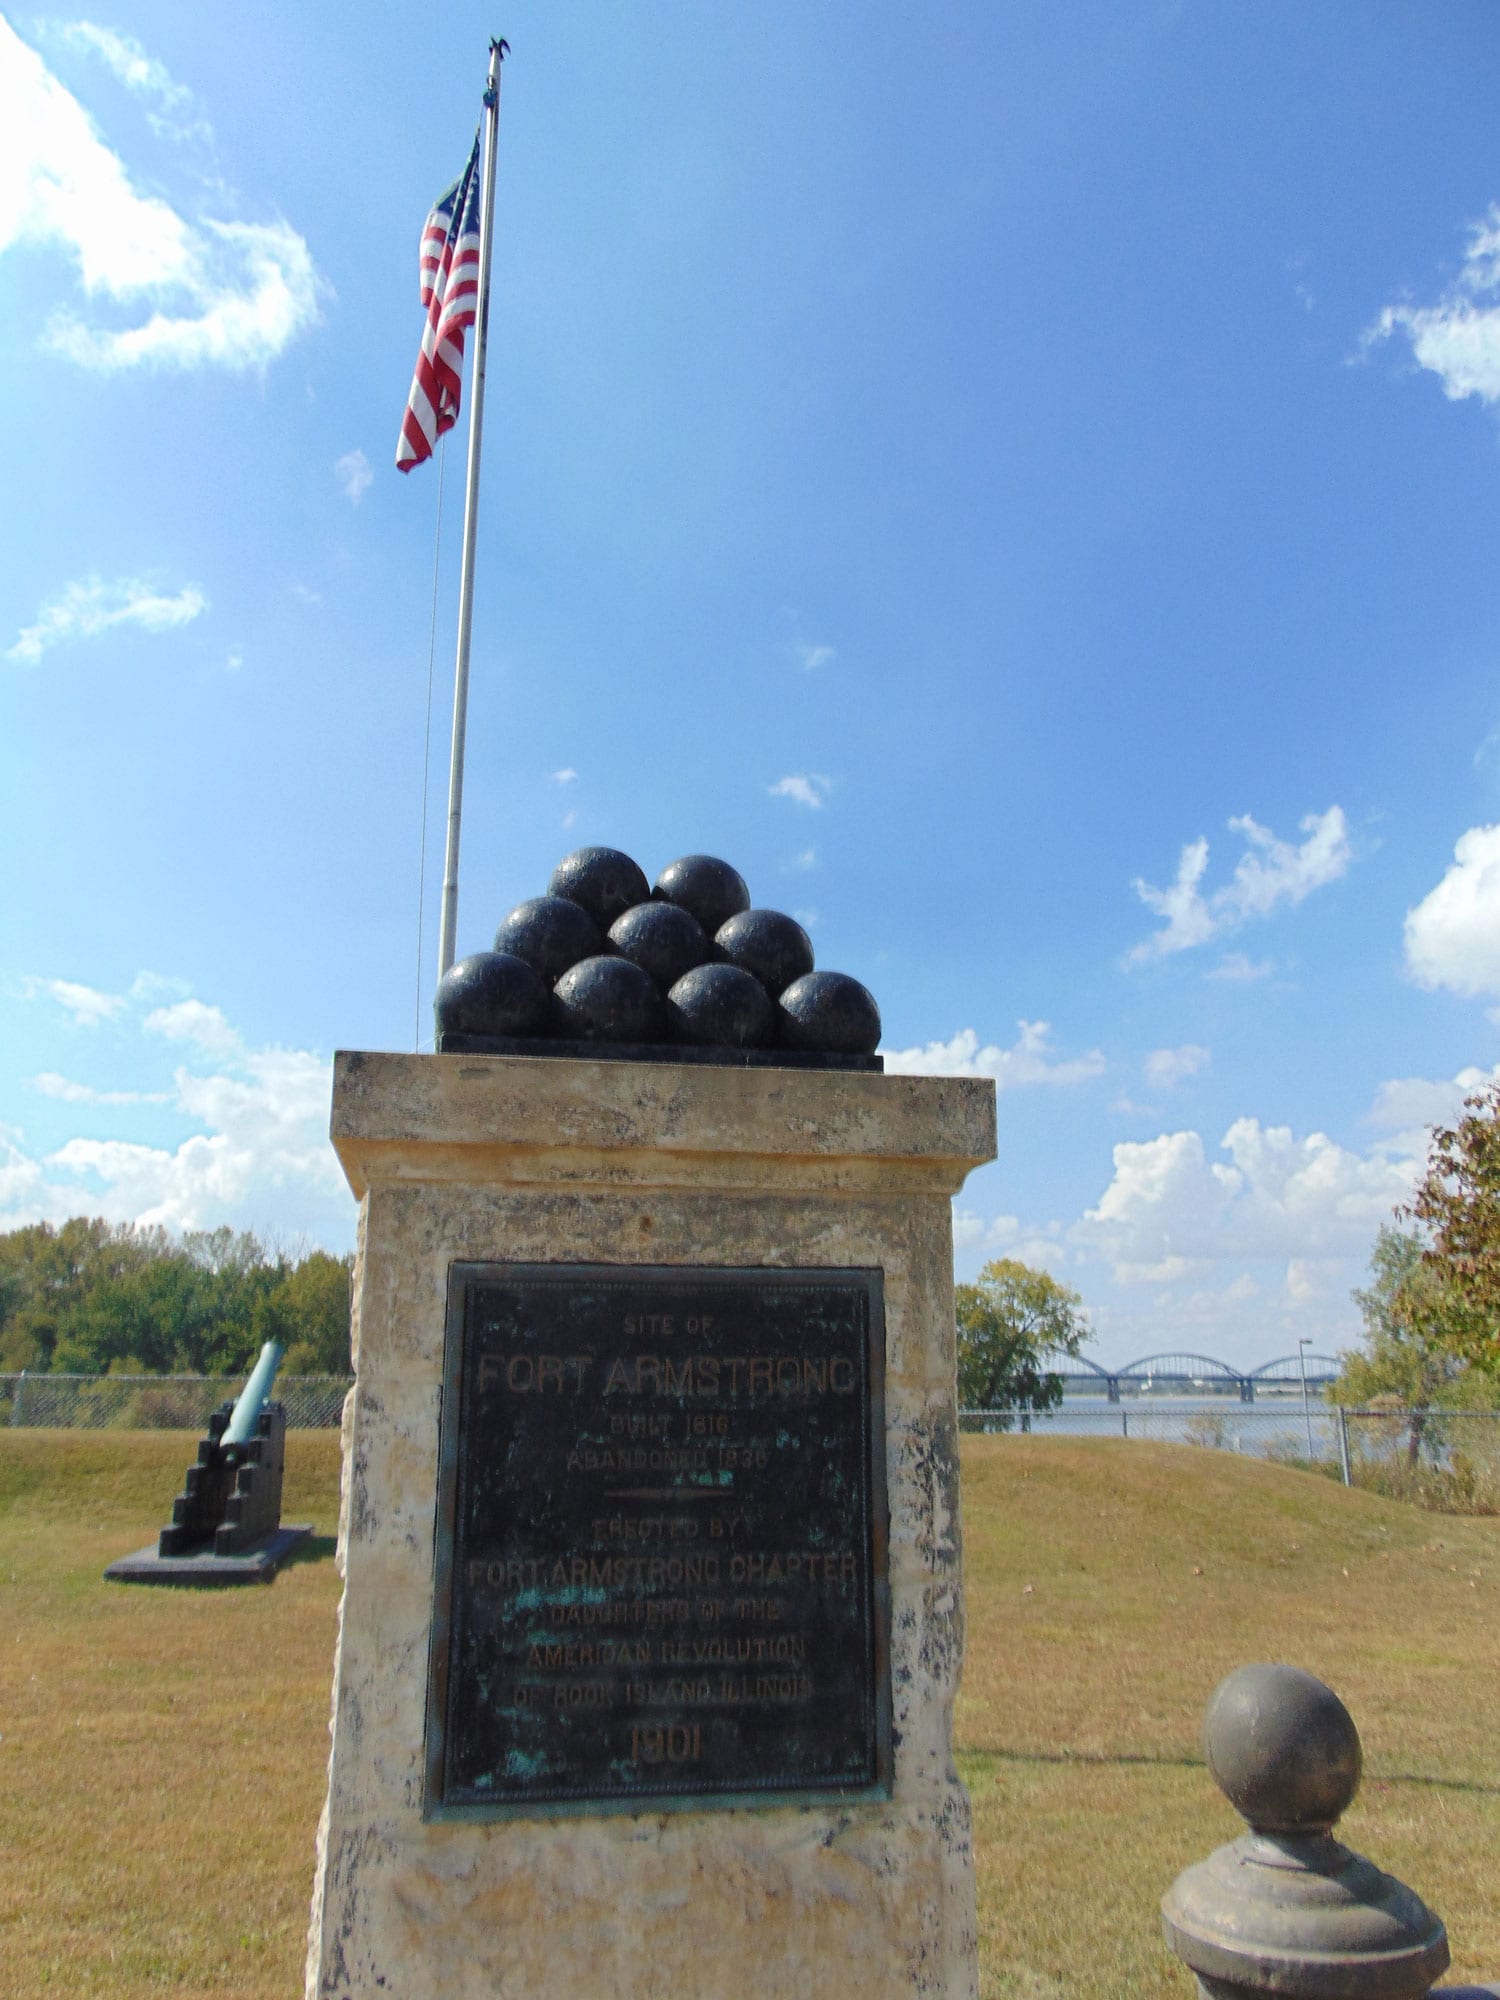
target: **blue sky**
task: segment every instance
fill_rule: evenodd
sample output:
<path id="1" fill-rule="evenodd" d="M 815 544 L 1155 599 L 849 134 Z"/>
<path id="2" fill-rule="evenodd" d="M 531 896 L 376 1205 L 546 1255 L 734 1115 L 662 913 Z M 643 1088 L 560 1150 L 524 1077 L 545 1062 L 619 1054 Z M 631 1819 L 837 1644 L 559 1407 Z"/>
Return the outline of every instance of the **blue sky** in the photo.
<path id="1" fill-rule="evenodd" d="M 409 1047 L 430 1029 L 462 482 L 458 431 L 444 478 L 424 940 L 416 929 L 437 468 L 395 473 L 395 439 L 420 332 L 415 249 L 426 208 L 468 151 L 492 32 L 507 36 L 459 943 L 472 951 L 573 845 L 621 845 L 652 873 L 683 851 L 721 852 L 880 1000 L 890 1067 L 994 1075 L 1002 1149 L 956 1204 L 959 1275 L 1002 1253 L 1045 1263 L 1084 1295 L 1102 1360 L 1183 1347 L 1249 1362 L 1354 1336 L 1349 1290 L 1439 1121 L 1500 1062 L 1500 173 L 1493 142 L 1500 32 L 1491 4 L 1077 4 L 512 6 L 508 13 L 260 5 L 247 16 L 157 3 L 0 25 L 0 315 L 11 501 L 0 551 L 0 1227 L 82 1212 L 349 1245 L 354 1211 L 325 1141 L 331 1051 Z"/>

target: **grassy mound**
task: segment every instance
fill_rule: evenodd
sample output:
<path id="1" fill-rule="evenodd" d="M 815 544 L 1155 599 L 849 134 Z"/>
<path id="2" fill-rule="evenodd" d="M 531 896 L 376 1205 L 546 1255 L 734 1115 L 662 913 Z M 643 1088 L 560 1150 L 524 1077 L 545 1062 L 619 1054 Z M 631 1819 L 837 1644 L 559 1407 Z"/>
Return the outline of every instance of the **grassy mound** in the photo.
<path id="1" fill-rule="evenodd" d="M 996 2000 L 1182 1995 L 1191 1981 L 1157 1943 L 1156 1901 L 1179 1869 L 1240 1830 L 1203 1768 L 1198 1734 L 1207 1694 L 1231 1668 L 1255 1660 L 1290 1660 L 1329 1681 L 1351 1707 L 1365 1743 L 1365 1784 L 1343 1827 L 1346 1838 L 1421 1892 L 1447 1921 L 1457 1974 L 1494 1976 L 1500 1965 L 1500 1894 L 1492 1859 L 1500 1849 L 1500 1521 L 1441 1518 L 1301 1472 L 1227 1453 L 1126 1441 L 1012 1437 L 966 1439 L 964 1499 L 970 1642 L 956 1729 L 974 1800 L 986 1993 Z"/>
<path id="2" fill-rule="evenodd" d="M 136 1535 L 142 1545 L 171 1517 L 171 1499 L 181 1490 L 184 1472 L 195 1459 L 200 1432 L 100 1432 L 25 1429 L 0 1433 L 0 1524 L 18 1507 L 34 1522 L 47 1518 L 74 1523 L 94 1519 L 104 1530 Z M 288 1433 L 283 1518 L 336 1526 L 340 1464 L 338 1431 Z"/>
<path id="3" fill-rule="evenodd" d="M 1441 1519 L 1295 1471 L 1187 1447 L 1058 1438 L 977 1438 L 964 1441 L 970 1645 L 958 1723 L 962 1765 L 974 1791 L 985 1995 L 999 2000 L 1184 2000 L 1191 1981 L 1157 1944 L 1156 1901 L 1176 1872 L 1237 1830 L 1202 1768 L 1196 1733 L 1205 1698 L 1222 1673 L 1250 1659 L 1288 1658 L 1328 1678 L 1351 1705 L 1366 1741 L 1366 1785 L 1345 1827 L 1350 1839 L 1413 1884 L 1448 1921 L 1458 1979 L 1500 1970 L 1500 1737 L 1499 1521 Z M 330 1554 L 337 1510 L 338 1438 L 297 1432 L 289 1441 L 285 1518 L 315 1523 L 314 1549 L 267 1589 L 197 1594 L 106 1586 L 104 1564 L 154 1538 L 196 1446 L 189 1434 L 0 1432 L 0 1991 L 9 1996 L 284 1996 L 298 1991 L 327 1751 L 328 1692 L 339 1586 Z"/>

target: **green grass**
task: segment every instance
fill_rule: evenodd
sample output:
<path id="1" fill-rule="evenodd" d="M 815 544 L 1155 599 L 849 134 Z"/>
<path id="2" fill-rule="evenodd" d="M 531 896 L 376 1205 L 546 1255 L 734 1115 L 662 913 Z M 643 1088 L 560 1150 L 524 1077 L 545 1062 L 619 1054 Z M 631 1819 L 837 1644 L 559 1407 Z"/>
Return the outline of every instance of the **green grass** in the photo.
<path id="1" fill-rule="evenodd" d="M 270 1588 L 198 1593 L 105 1584 L 104 1565 L 154 1539 L 196 1448 L 196 1438 L 174 1433 L 101 1434 L 0 1432 L 0 1992 L 12 2000 L 34 1996 L 285 1995 L 299 1992 L 315 1834 L 325 1780 L 329 1689 L 337 1597 L 331 1538 L 337 1515 L 338 1441 L 335 1434 L 295 1434 L 289 1443 L 284 1519 L 310 1521 L 322 1532 L 308 1559 L 291 1565 Z"/>
<path id="2" fill-rule="evenodd" d="M 1500 1521 L 1442 1518 L 1305 1473 L 1226 1453 L 1136 1442 L 1019 1438 L 965 1440 L 965 1517 L 970 1645 L 956 1731 L 974 1799 L 984 1990 L 991 2000 L 1181 1999 L 1190 1982 L 1159 1944 L 1156 1905 L 1176 1872 L 1240 1830 L 1203 1768 L 1198 1729 L 1208 1693 L 1231 1668 L 1255 1660 L 1290 1660 L 1333 1684 L 1355 1715 L 1365 1747 L 1365 1783 L 1342 1832 L 1426 1897 L 1448 1924 L 1457 1978 L 1500 1975 L 1500 1728 Z"/>
<path id="3" fill-rule="evenodd" d="M 1291 1659 L 1328 1679 L 1348 1701 L 1366 1741 L 1366 1783 L 1344 1829 L 1350 1840 L 1414 1885 L 1448 1921 L 1457 1978 L 1500 1973 L 1500 1521 L 1439 1518 L 1296 1471 L 1187 1447 L 1049 1438 L 965 1440 L 970 1647 L 958 1725 L 962 1765 L 974 1794 L 985 1995 L 998 2000 L 1187 2000 L 1192 1982 L 1158 1945 L 1156 1903 L 1175 1873 L 1238 1830 L 1202 1768 L 1197 1732 L 1205 1698 L 1225 1671 L 1252 1659 Z M 56 1995 L 284 1997 L 299 1992 L 315 1831 L 326 1775 L 328 1695 L 338 1584 L 330 1554 L 337 1504 L 337 1437 L 293 1434 L 284 1515 L 319 1529 L 313 1552 L 264 1590 L 191 1594 L 105 1585 L 105 1563 L 153 1539 L 195 1447 L 183 1434 L 0 1432 L 0 1991 L 10 2000 Z"/>

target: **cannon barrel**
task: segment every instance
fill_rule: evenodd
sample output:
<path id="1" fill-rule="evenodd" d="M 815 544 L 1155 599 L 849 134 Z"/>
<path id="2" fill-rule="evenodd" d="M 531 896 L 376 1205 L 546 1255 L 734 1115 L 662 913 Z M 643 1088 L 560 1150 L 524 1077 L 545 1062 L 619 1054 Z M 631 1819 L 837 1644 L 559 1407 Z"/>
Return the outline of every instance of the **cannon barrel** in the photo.
<path id="1" fill-rule="evenodd" d="M 221 1447 L 245 1444 L 255 1435 L 261 1412 L 270 1394 L 283 1352 L 282 1347 L 276 1341 L 267 1341 L 251 1374 L 234 1407 L 230 1420 L 219 1441 Z"/>

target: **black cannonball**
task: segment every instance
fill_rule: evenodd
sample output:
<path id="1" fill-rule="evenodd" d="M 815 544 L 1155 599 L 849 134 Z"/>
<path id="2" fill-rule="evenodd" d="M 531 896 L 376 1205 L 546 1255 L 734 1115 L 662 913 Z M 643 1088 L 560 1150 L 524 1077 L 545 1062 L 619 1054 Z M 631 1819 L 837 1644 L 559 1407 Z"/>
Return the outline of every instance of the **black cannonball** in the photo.
<path id="1" fill-rule="evenodd" d="M 495 952 L 513 953 L 531 964 L 549 985 L 553 985 L 570 966 L 606 950 L 603 937 L 593 918 L 577 902 L 553 895 L 529 899 L 516 906 L 501 923 L 495 937 Z"/>
<path id="2" fill-rule="evenodd" d="M 687 910 L 711 938 L 729 918 L 750 908 L 750 891 L 738 871 L 720 859 L 704 855 L 688 855 L 673 862 L 661 871 L 652 890 L 652 899 L 671 903 Z"/>
<path id="3" fill-rule="evenodd" d="M 753 974 L 774 998 L 791 983 L 814 969 L 813 946 L 804 928 L 791 917 L 776 910 L 751 908 L 728 919 L 716 932 L 714 941 L 721 958 Z"/>
<path id="4" fill-rule="evenodd" d="M 609 928 L 609 941 L 616 951 L 645 970 L 664 993 L 688 971 L 709 961 L 713 954 L 711 941 L 697 920 L 684 909 L 672 903 L 644 901 L 625 911 Z"/>
<path id="5" fill-rule="evenodd" d="M 780 1043 L 789 1048 L 829 1054 L 869 1054 L 876 1051 L 882 1032 L 878 1006 L 867 988 L 847 974 L 831 971 L 812 971 L 794 981 L 779 995 L 778 1028 Z"/>
<path id="6" fill-rule="evenodd" d="M 636 862 L 623 852 L 605 847 L 583 847 L 564 857 L 554 868 L 548 883 L 548 896 L 567 898 L 584 908 L 603 932 L 626 910 L 649 899 L 649 889 L 645 875 Z"/>
<path id="7" fill-rule="evenodd" d="M 510 952 L 479 952 L 455 963 L 441 979 L 433 1001 L 437 1032 L 525 1038 L 546 1032 L 552 998 L 546 982 L 531 964 Z"/>
<path id="8" fill-rule="evenodd" d="M 665 1004 L 653 980 L 642 968 L 626 958 L 603 955 L 588 957 L 565 972 L 554 988 L 554 1031 L 565 1038 L 613 1043 L 661 1043 L 667 1038 Z"/>
<path id="9" fill-rule="evenodd" d="M 775 1036 L 775 1004 L 759 981 L 741 968 L 727 963 L 708 963 L 691 970 L 674 984 L 667 996 L 666 1006 L 673 1037 L 680 1042 L 707 1047 L 762 1048 L 770 1046 Z"/>

